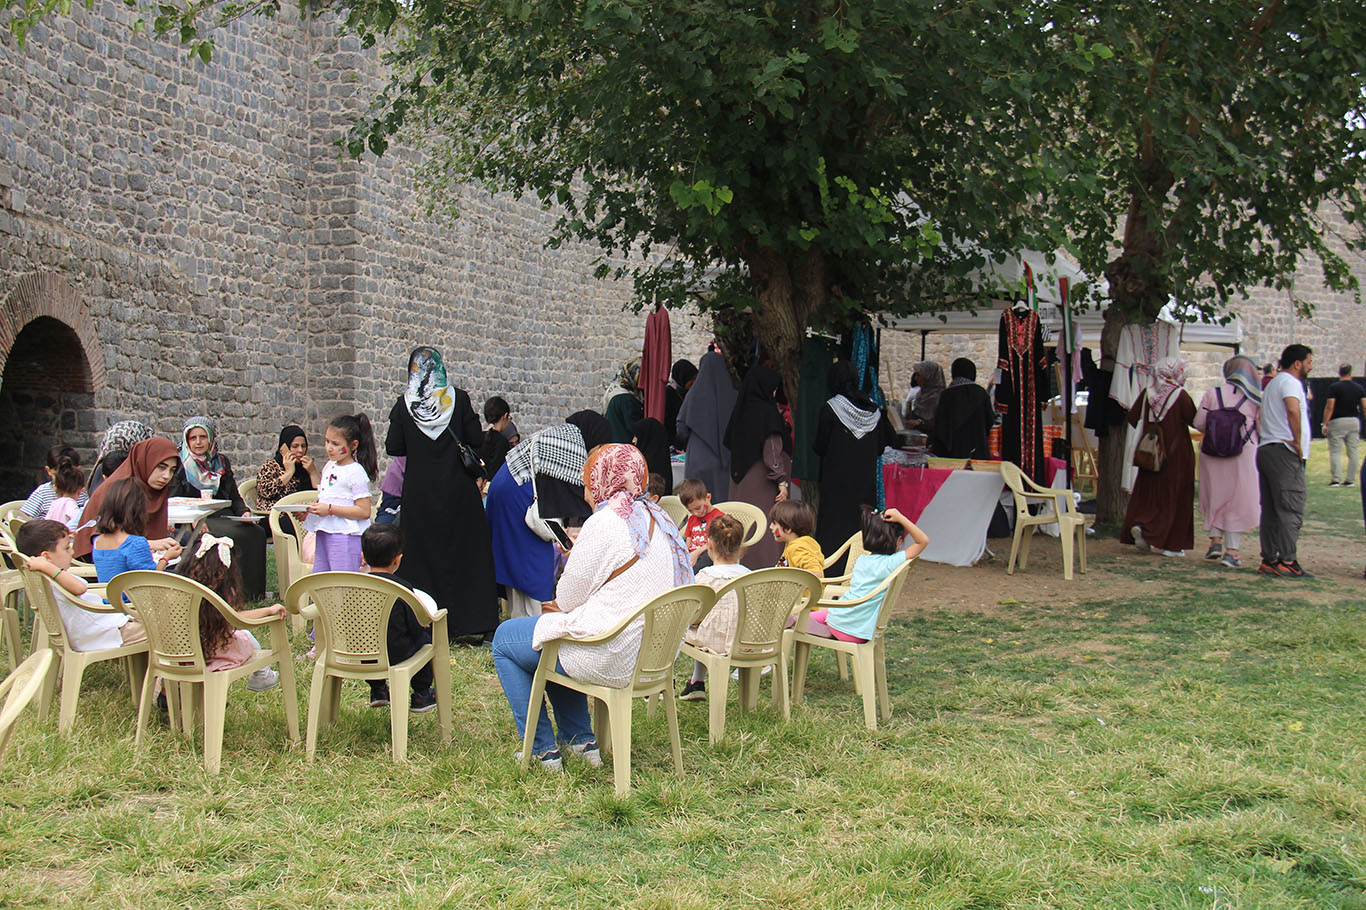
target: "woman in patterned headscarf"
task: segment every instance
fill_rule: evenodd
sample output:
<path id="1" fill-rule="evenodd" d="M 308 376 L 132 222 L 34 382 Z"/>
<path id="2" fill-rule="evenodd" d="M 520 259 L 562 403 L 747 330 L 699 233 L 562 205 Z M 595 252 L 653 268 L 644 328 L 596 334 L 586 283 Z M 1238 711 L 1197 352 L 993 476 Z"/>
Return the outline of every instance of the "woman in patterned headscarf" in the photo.
<path id="1" fill-rule="evenodd" d="M 179 443 L 180 466 L 170 485 L 170 496 L 227 500 L 229 505 L 205 520 L 205 524 L 212 535 L 231 538 L 240 564 L 245 596 L 250 600 L 263 599 L 265 592 L 266 564 L 266 534 L 257 517 L 251 514 L 240 493 L 229 459 L 218 451 L 219 441 L 215 422 L 206 416 L 194 416 L 185 422 Z"/>
<path id="2" fill-rule="evenodd" d="M 1187 360 L 1169 357 L 1157 362 L 1148 386 L 1129 410 L 1128 419 L 1131 426 L 1141 426 L 1143 435 L 1155 431 L 1165 456 L 1161 469 L 1157 471 L 1140 470 L 1129 500 L 1121 538 L 1123 543 L 1135 543 L 1143 552 L 1156 547 L 1165 556 L 1184 557 L 1186 548 L 1193 546 L 1194 534 L 1193 514 L 1195 458 L 1188 431 L 1197 412 L 1194 403 L 1183 388 L 1186 378 Z"/>
<path id="3" fill-rule="evenodd" d="M 88 485 L 89 494 L 93 494 L 100 484 L 121 465 L 134 444 L 154 438 L 154 429 L 150 426 L 137 420 L 126 420 L 112 424 L 103 435 L 97 451 Z"/>
<path id="4" fill-rule="evenodd" d="M 676 527 L 663 510 L 643 495 L 648 470 L 643 456 L 634 446 L 611 444 L 590 451 L 583 472 L 584 486 L 595 510 L 579 534 L 555 591 L 556 599 L 545 604 L 542 616 L 510 619 L 499 626 L 493 645 L 494 664 L 520 734 L 525 734 L 531 684 L 545 641 L 588 639 L 608 631 L 654 597 L 674 587 L 692 583 L 693 575 L 687 550 Z M 574 679 L 615 687 L 627 686 L 642 642 L 644 618 L 634 621 L 610 642 L 590 647 L 566 644 L 560 648 L 560 668 Z M 585 695 L 550 683 L 545 691 L 554 709 L 560 741 L 595 765 L 601 762 L 590 724 Z M 533 749 L 543 766 L 557 770 L 562 762 L 544 705 L 539 712 Z"/>
<path id="5" fill-rule="evenodd" d="M 498 621 L 497 593 L 494 579 L 491 537 L 476 479 L 463 468 L 460 444 L 478 450 L 484 439 L 483 427 L 466 392 L 451 383 L 439 351 L 423 345 L 412 351 L 407 366 L 405 390 L 391 410 L 385 449 L 390 456 L 407 456 L 402 483 L 401 512 L 405 540 L 403 575 L 405 582 L 430 594 L 441 608 L 447 609 L 449 636 L 490 636 Z"/>
<path id="6" fill-rule="evenodd" d="M 1223 366 L 1224 383 L 1209 390 L 1203 397 L 1192 425 L 1199 431 L 1205 433 L 1210 412 L 1222 409 L 1236 409 L 1244 417 L 1243 446 L 1239 454 L 1229 457 L 1221 457 L 1203 453 L 1199 460 L 1199 506 L 1211 542 L 1205 558 L 1218 561 L 1231 568 L 1240 568 L 1239 554 L 1242 533 L 1257 527 L 1260 519 L 1260 495 L 1256 456 L 1259 440 L 1257 428 L 1262 392 L 1258 368 L 1248 357 L 1236 356 L 1227 361 Z"/>

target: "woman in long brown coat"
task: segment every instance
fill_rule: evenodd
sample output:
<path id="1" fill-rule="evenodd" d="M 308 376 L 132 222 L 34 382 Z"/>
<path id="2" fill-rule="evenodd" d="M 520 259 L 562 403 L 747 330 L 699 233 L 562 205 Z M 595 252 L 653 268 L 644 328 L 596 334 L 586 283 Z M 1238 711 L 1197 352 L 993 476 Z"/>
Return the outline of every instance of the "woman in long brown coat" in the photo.
<path id="1" fill-rule="evenodd" d="M 1140 550 L 1158 549 L 1165 556 L 1185 556 L 1185 549 L 1194 545 L 1194 490 L 1195 458 L 1189 430 L 1197 410 L 1193 401 L 1183 389 L 1188 361 L 1178 358 L 1165 358 L 1155 366 L 1152 381 L 1131 407 L 1128 416 L 1129 424 L 1137 427 L 1142 420 L 1144 435 L 1156 428 L 1165 457 L 1159 471 L 1139 470 L 1126 512 L 1122 542 L 1136 544 Z"/>

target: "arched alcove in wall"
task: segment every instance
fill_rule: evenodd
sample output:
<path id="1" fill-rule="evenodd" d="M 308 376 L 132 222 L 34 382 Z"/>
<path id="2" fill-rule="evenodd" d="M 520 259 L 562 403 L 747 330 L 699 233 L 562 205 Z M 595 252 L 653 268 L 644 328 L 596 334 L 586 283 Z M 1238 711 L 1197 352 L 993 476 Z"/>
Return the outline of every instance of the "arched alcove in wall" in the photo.
<path id="1" fill-rule="evenodd" d="M 22 277 L 0 303 L 0 432 L 0 502 L 24 498 L 36 484 L 46 479 L 42 471 L 48 449 L 59 443 L 75 446 L 87 463 L 93 454 L 96 432 L 95 394 L 104 381 L 103 365 L 95 355 L 93 324 L 85 307 L 70 285 L 54 275 L 43 273 Z"/>

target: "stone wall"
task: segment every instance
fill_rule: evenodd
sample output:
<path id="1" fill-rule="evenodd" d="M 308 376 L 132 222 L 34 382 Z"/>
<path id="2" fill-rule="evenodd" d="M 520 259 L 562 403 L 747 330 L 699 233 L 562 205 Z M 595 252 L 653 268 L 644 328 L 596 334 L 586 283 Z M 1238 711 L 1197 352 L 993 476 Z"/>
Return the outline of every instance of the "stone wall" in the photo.
<path id="1" fill-rule="evenodd" d="M 216 32 L 214 62 L 202 64 L 171 43 L 134 36 L 123 5 L 104 1 L 91 13 L 78 6 L 31 32 L 25 49 L 0 35 L 0 356 L 31 317 L 50 314 L 76 329 L 97 379 L 83 437 L 62 440 L 82 444 L 111 421 L 133 416 L 174 437 L 186 416 L 205 412 L 218 420 L 225 452 L 252 467 L 269 452 L 281 424 L 300 421 L 318 439 L 327 417 L 367 410 L 382 437 L 412 346 L 431 343 L 445 353 L 453 381 L 468 390 L 477 407 L 488 394 L 504 394 L 525 431 L 595 404 L 621 361 L 640 353 L 645 315 L 626 312 L 630 287 L 590 277 L 597 250 L 577 244 L 550 251 L 542 243 L 555 216 L 534 204 L 465 190 L 460 220 L 426 217 L 426 200 L 414 184 L 416 153 L 397 146 L 380 161 L 342 158 L 335 144 L 379 80 L 377 55 L 339 37 L 324 19 L 301 23 L 294 9 Z M 682 313 L 674 315 L 674 356 L 700 357 L 708 333 Z"/>

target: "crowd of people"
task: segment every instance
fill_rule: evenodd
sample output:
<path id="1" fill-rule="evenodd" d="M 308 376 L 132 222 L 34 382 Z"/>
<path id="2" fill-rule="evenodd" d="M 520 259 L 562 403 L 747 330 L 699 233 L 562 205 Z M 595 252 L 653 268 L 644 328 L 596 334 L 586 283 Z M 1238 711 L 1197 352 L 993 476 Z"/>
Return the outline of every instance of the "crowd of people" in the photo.
<path id="1" fill-rule="evenodd" d="M 614 627 L 654 595 L 695 580 L 719 587 L 745 573 L 769 566 L 795 566 L 823 576 L 828 553 L 860 534 L 864 552 L 851 567 L 851 596 L 862 596 L 929 543 L 924 532 L 894 509 L 874 510 L 880 452 L 896 439 L 890 422 L 846 361 L 833 363 L 811 446 L 822 457 L 819 514 L 801 499 L 791 480 L 793 438 L 780 375 L 763 361 L 751 365 L 737 385 L 721 353 L 675 364 L 668 388 L 669 427 L 640 413 L 637 361 L 624 365 L 601 411 L 583 410 L 523 438 L 503 397 L 493 396 L 477 413 L 467 392 L 453 385 L 439 351 L 421 346 L 413 351 L 383 439 L 389 463 L 381 478 L 376 435 L 366 414 L 336 416 L 323 428 L 324 463 L 318 464 L 302 426 L 286 425 L 254 477 L 258 511 L 295 492 L 317 491 L 302 524 L 300 546 L 315 571 L 367 571 L 394 579 L 433 607 L 447 609 L 450 635 L 469 644 L 488 644 L 519 733 L 535 722 L 535 756 L 548 768 L 562 765 L 562 748 L 600 762 L 583 696 L 551 684 L 547 692 L 559 730 L 527 714 L 529 689 L 543 643 L 588 638 Z M 195 416 L 173 442 L 139 421 L 122 421 L 105 432 L 88 481 L 74 448 L 55 446 L 47 457 L 48 480 L 28 497 L 16 543 L 32 568 L 50 577 L 75 648 L 98 648 L 139 641 L 146 633 L 131 613 L 82 611 L 87 583 L 69 571 L 77 557 L 90 560 L 101 583 L 132 568 L 179 572 L 207 584 L 236 609 L 264 598 L 266 534 L 244 497 L 211 417 Z M 1125 417 L 1141 434 L 1138 474 L 1124 521 L 1123 541 L 1173 557 L 1193 546 L 1196 460 L 1188 429 L 1202 432 L 1198 504 L 1210 542 L 1205 558 L 1240 567 L 1242 534 L 1260 526 L 1262 575 L 1306 578 L 1296 545 L 1304 513 L 1310 417 L 1305 382 L 1314 362 L 1308 347 L 1289 345 L 1270 378 L 1247 357 L 1231 357 L 1198 406 L 1185 390 L 1187 364 L 1179 358 L 1161 359 Z M 932 360 L 916 364 L 906 423 L 925 431 L 935 446 L 984 456 L 994 408 L 970 360 L 953 362 L 950 385 Z M 1357 472 L 1358 416 L 1366 412 L 1361 390 L 1344 366 L 1326 404 L 1322 427 L 1331 440 L 1333 486 L 1351 485 Z M 559 669 L 578 679 L 616 687 L 627 683 L 642 631 L 637 622 L 605 647 L 562 646 Z M 210 669 L 243 665 L 259 647 L 250 634 L 228 628 L 214 610 L 205 610 L 200 631 Z M 877 603 L 870 609 L 813 613 L 807 632 L 853 642 L 873 636 Z M 737 605 L 725 597 L 687 632 L 693 646 L 724 653 L 734 635 Z M 416 653 L 431 637 L 405 604 L 391 613 L 387 640 L 391 661 Z M 168 501 L 178 496 L 224 500 L 227 506 L 186 534 L 177 535 L 168 520 Z M 745 546 L 745 528 L 712 502 L 715 497 L 752 504 L 768 517 L 768 532 Z M 435 707 L 430 671 L 414 676 L 410 708 L 419 713 Z M 697 661 L 680 698 L 705 698 L 705 667 Z M 680 528 L 658 502 L 672 491 L 688 514 Z M 247 680 L 252 690 L 271 688 L 278 676 L 267 668 Z M 370 705 L 387 706 L 392 693 L 379 680 L 371 684 Z M 683 482 L 673 491 L 673 450 L 685 452 Z M 276 603 L 251 615 L 276 615 L 284 609 Z"/>
<path id="2" fill-rule="evenodd" d="M 865 594 L 891 573 L 895 561 L 877 565 L 879 555 L 920 553 L 928 538 L 898 512 L 876 512 L 875 474 L 881 449 L 893 438 L 887 418 L 858 384 L 848 363 L 835 363 L 815 442 L 829 491 L 819 515 L 795 496 L 791 476 L 793 441 L 779 374 L 767 363 L 754 363 L 737 385 L 721 353 L 675 364 L 667 390 L 667 426 L 640 413 L 639 362 L 626 363 L 600 411 L 586 410 L 522 438 L 506 400 L 494 395 L 477 414 L 467 392 L 453 385 L 438 351 L 420 346 L 409 357 L 403 389 L 390 411 L 383 449 L 390 459 L 381 478 L 377 438 L 367 414 L 338 415 L 322 429 L 324 459 L 313 457 L 305 428 L 290 423 L 254 475 L 256 503 L 247 504 L 211 417 L 191 417 L 175 440 L 158 437 L 147 423 L 122 420 L 105 433 L 88 479 L 73 448 L 57 446 L 48 456 L 48 480 L 31 494 L 16 543 L 32 568 L 49 576 L 74 647 L 85 649 L 139 641 L 146 633 L 131 613 L 82 611 L 92 595 L 70 569 L 76 559 L 90 560 L 101 583 L 127 570 L 177 571 L 205 583 L 238 610 L 266 596 L 266 535 L 259 515 L 293 492 L 316 491 L 301 526 L 299 546 L 314 571 L 368 571 L 394 579 L 448 614 L 449 634 L 467 644 L 489 644 L 519 732 L 525 729 L 529 684 L 545 640 L 588 638 L 612 627 L 656 594 L 697 579 L 717 587 L 745 571 L 791 565 L 824 575 L 826 553 L 862 533 L 867 554 L 848 568 Z M 534 737 L 537 757 L 548 768 L 560 765 L 562 745 L 594 761 L 598 756 L 582 697 L 552 684 L 548 693 L 559 729 L 558 741 L 543 710 Z M 605 647 L 563 646 L 561 668 L 579 680 L 625 685 L 640 643 L 639 622 Z M 210 669 L 242 666 L 259 648 L 251 634 L 229 629 L 214 610 L 203 610 L 200 642 Z M 724 651 L 735 628 L 737 605 L 730 597 L 688 632 L 698 647 Z M 387 637 L 390 660 L 402 660 L 431 639 L 409 609 L 394 609 Z M 168 510 L 173 497 L 222 500 L 226 506 L 185 534 L 171 527 Z M 873 635 L 866 606 L 857 616 L 816 616 L 807 631 L 858 642 Z M 744 527 L 712 505 L 713 496 L 752 504 L 768 517 L 768 533 L 746 548 Z M 672 450 L 683 451 L 685 480 L 676 493 L 690 515 L 680 529 L 658 503 L 673 490 Z M 414 676 L 410 707 L 419 714 L 435 706 L 430 672 Z M 690 701 L 706 692 L 700 663 L 682 693 Z M 277 685 L 275 671 L 262 669 L 247 680 L 254 691 Z M 387 706 L 392 694 L 379 680 L 371 684 L 370 705 Z M 284 607 L 273 603 L 251 615 L 280 615 Z"/>

